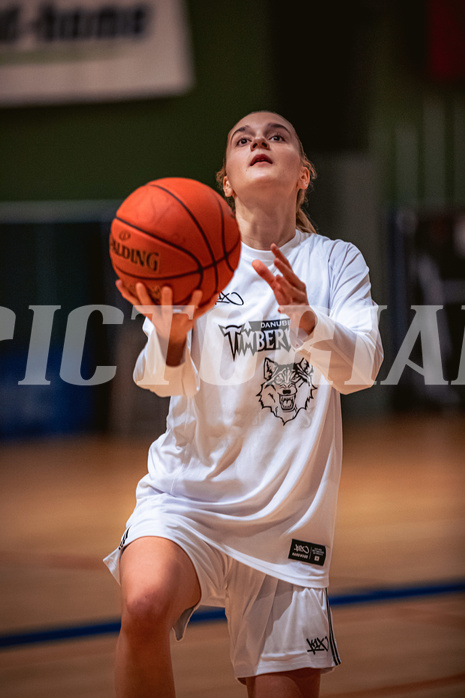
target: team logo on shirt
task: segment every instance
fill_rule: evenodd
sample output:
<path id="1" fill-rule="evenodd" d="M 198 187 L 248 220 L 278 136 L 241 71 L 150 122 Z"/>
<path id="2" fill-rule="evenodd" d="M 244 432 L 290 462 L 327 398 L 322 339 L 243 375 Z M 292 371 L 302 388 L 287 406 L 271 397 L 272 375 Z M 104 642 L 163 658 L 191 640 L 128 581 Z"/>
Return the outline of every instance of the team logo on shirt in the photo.
<path id="1" fill-rule="evenodd" d="M 263 409 L 268 409 L 285 424 L 294 419 L 300 410 L 307 409 L 314 392 L 317 388 L 312 381 L 312 376 L 314 369 L 304 357 L 297 363 L 280 365 L 267 357 L 264 362 L 264 381 L 257 396 Z"/>
<path id="2" fill-rule="evenodd" d="M 247 353 L 254 355 L 261 351 L 266 351 L 284 349 L 288 351 L 291 349 L 289 334 L 290 318 L 262 321 L 251 321 L 238 325 L 219 326 L 224 337 L 228 340 L 233 360 L 239 355 L 244 355 Z"/>

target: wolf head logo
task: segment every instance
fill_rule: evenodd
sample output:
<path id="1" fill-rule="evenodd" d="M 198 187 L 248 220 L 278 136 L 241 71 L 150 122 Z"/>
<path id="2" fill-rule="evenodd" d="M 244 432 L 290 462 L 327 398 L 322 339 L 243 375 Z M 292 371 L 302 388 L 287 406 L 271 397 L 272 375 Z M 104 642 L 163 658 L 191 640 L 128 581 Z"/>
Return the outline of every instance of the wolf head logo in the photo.
<path id="1" fill-rule="evenodd" d="M 268 358 L 264 359 L 264 376 L 265 380 L 257 396 L 263 409 L 269 408 L 276 417 L 281 419 L 283 424 L 295 418 L 300 409 L 307 409 L 308 403 L 313 397 L 313 391 L 317 389 L 312 380 L 313 367 L 303 358 L 299 363 L 280 365 Z"/>

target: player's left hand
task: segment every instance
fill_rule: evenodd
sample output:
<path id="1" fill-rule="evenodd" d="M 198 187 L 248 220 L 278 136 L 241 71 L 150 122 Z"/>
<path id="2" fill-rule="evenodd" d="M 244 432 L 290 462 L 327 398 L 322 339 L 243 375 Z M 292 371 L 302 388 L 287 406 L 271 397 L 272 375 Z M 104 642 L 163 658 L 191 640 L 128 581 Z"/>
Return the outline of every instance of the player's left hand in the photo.
<path id="1" fill-rule="evenodd" d="M 305 284 L 294 272 L 291 265 L 277 245 L 272 243 L 271 250 L 275 256 L 274 264 L 279 273 L 275 276 L 261 260 L 253 260 L 252 266 L 262 279 L 268 283 L 274 294 L 279 307 L 279 312 L 288 315 L 292 322 L 309 334 L 314 330 L 316 319 L 315 315 L 310 308 Z"/>

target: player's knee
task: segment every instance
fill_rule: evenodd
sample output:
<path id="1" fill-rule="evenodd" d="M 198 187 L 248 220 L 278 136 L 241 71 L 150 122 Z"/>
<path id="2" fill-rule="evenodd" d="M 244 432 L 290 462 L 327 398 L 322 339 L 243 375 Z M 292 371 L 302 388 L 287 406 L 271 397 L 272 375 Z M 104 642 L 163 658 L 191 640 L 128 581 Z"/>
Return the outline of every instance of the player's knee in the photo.
<path id="1" fill-rule="evenodd" d="M 146 636 L 169 632 L 174 621 L 171 600 L 168 592 L 162 589 L 141 587 L 136 590 L 131 590 L 124 595 L 122 607 L 122 625 L 125 631 L 133 635 Z"/>

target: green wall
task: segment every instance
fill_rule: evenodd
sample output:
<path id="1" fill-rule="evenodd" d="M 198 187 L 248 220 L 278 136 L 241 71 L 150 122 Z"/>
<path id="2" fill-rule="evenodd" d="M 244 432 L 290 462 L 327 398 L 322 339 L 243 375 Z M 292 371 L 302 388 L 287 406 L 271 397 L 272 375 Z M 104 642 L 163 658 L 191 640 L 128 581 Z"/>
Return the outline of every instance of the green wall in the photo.
<path id="1" fill-rule="evenodd" d="M 214 186 L 214 173 L 220 166 L 227 131 L 244 113 L 257 108 L 275 108 L 269 56 L 270 47 L 267 4 L 265 0 L 223 2 L 190 0 L 187 5 L 192 37 L 195 72 L 195 86 L 183 96 L 144 101 L 40 107 L 0 108 L 0 201 L 103 199 L 121 199 L 145 181 L 166 176 L 194 177 Z"/>
<path id="2" fill-rule="evenodd" d="M 372 28 L 370 48 L 367 56 L 370 63 L 367 142 L 370 154 L 379 167 L 383 202 L 393 207 L 409 206 L 444 209 L 465 206 L 465 92 L 463 79 L 435 79 L 428 68 L 428 23 L 427 4 L 421 0 L 395 5 L 391 11 L 380 14 Z"/>
<path id="3" fill-rule="evenodd" d="M 192 37 L 196 83 L 189 93 L 178 97 L 110 103 L 0 109 L 0 201 L 102 199 L 121 199 L 142 183 L 162 176 L 188 176 L 214 185 L 214 173 L 220 164 L 225 136 L 231 125 L 248 111 L 261 108 L 275 109 L 295 123 L 310 157 L 326 154 L 364 153 L 373 159 L 380 172 L 382 205 L 426 204 L 463 205 L 465 201 L 465 97 L 463 85 L 433 83 L 426 72 L 426 2 L 414 0 L 410 3 L 369 3 L 357 0 L 335 13 L 332 3 L 324 4 L 311 0 L 295 4 L 295 11 L 284 11 L 279 0 L 229 0 L 221 3 L 208 0 L 186 1 Z"/>

